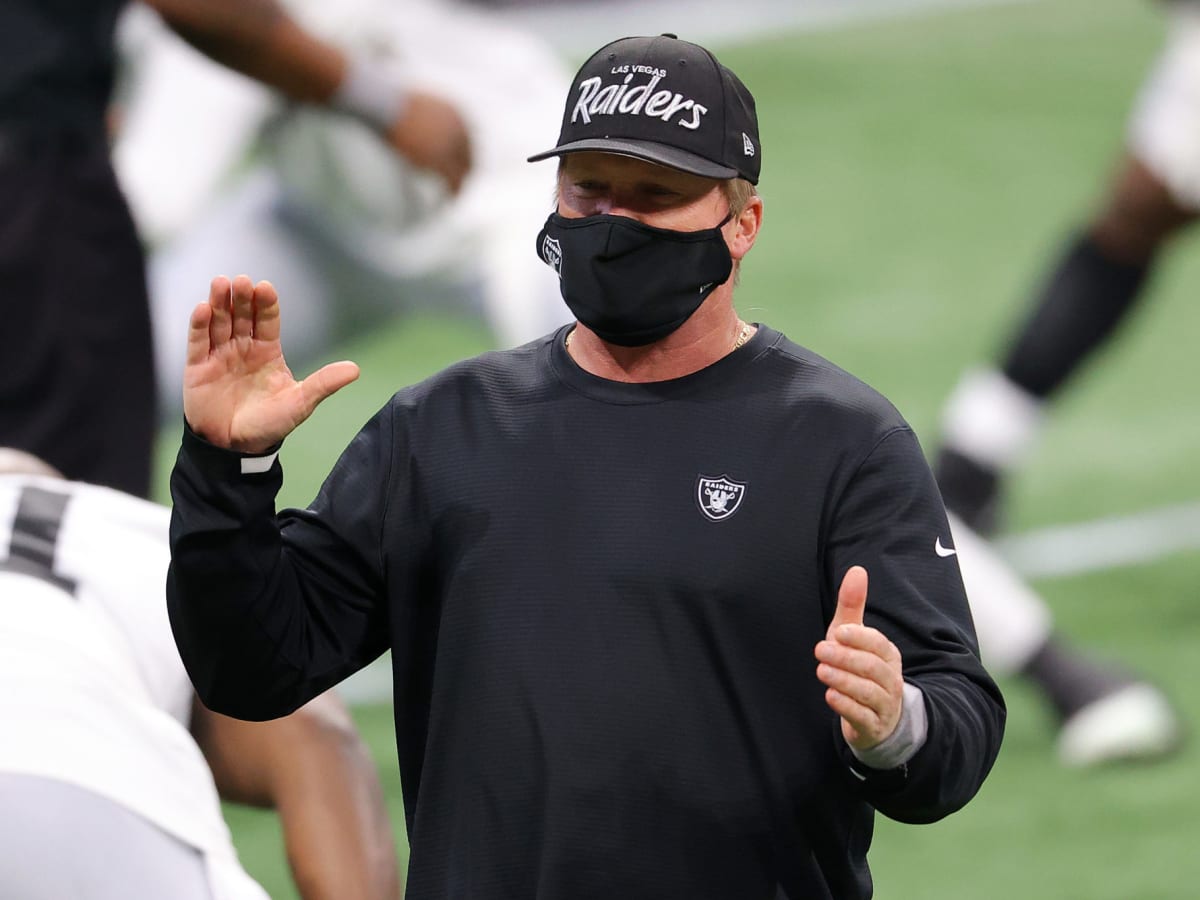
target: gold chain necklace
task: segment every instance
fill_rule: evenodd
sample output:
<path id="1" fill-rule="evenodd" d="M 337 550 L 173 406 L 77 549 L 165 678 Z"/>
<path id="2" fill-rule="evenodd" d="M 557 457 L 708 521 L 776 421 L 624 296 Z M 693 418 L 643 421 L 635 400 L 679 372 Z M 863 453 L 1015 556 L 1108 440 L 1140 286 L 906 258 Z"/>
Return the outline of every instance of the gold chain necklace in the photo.
<path id="1" fill-rule="evenodd" d="M 751 324 L 743 322 L 741 329 L 731 351 L 735 351 L 744 345 L 751 335 L 753 331 Z"/>
<path id="2" fill-rule="evenodd" d="M 753 328 L 750 323 L 742 323 L 739 334 L 730 352 L 738 349 L 744 345 L 753 332 Z M 565 336 L 564 347 L 569 350 L 575 330 L 573 327 Z"/>

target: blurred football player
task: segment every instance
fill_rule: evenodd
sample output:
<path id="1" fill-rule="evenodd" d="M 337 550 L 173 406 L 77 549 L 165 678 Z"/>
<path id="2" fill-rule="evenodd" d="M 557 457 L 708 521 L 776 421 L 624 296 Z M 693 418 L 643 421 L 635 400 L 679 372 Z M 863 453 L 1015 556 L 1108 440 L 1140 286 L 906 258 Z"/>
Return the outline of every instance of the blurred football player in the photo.
<path id="1" fill-rule="evenodd" d="M 1125 320 L 1145 294 L 1149 276 L 1170 240 L 1194 221 L 1200 205 L 1200 3 L 1184 0 L 1169 4 L 1169 36 L 1165 47 L 1143 87 L 1130 119 L 1125 151 L 1096 214 L 1068 243 L 1036 295 L 1031 311 L 1008 341 L 996 367 L 969 371 L 963 376 L 944 409 L 942 444 L 933 467 L 947 508 L 982 534 L 997 530 L 1003 478 L 1022 462 L 1040 431 L 1048 402 Z M 1109 663 L 1092 659 L 1046 625 L 1037 630 L 1036 642 L 1001 611 L 979 623 L 980 643 L 1006 644 L 1016 633 L 1026 635 L 1004 654 L 1049 700 L 1066 723 L 1085 715 L 1119 730 L 1131 723 L 1160 719 L 1161 695 L 1136 677 Z M 1148 731 L 1137 755 L 1157 755 L 1175 745 L 1167 733 Z"/>
<path id="2" fill-rule="evenodd" d="M 947 506 L 983 534 L 997 527 L 997 505 L 1004 475 L 1021 462 L 1039 432 L 1047 402 L 1123 322 L 1144 294 L 1150 273 L 1171 238 L 1195 221 L 1200 205 L 1200 3 L 1171 3 L 1169 41 L 1144 86 L 1132 115 L 1125 152 L 1096 214 L 1070 242 L 1038 292 L 1032 310 L 1009 340 L 997 368 L 968 372 L 945 408 L 943 442 L 935 468 Z"/>
<path id="3" fill-rule="evenodd" d="M 109 104 L 117 67 L 114 47 L 115 23 L 125 0 L 8 0 L 0 6 L 0 305 L 5 320 L 0 337 L 0 445 L 19 447 L 49 461 L 71 478 L 104 484 L 142 496 L 149 494 L 153 444 L 158 418 L 153 352 L 142 249 L 109 157 Z M 444 179 L 452 191 L 470 166 L 470 141 L 455 107 L 436 95 L 397 81 L 388 70 L 364 56 L 345 53 L 301 27 L 272 0 L 145 0 L 179 36 L 212 58 L 274 88 L 296 102 L 331 107 L 384 135 L 391 150 Z M 220 120 L 194 139 L 201 144 L 216 140 L 226 123 Z M 188 168 L 186 155 L 170 160 L 179 181 Z M 186 116 L 186 97 L 175 98 Z"/>
<path id="4" fill-rule="evenodd" d="M 25 900 L 164 898 L 175 900 L 266 900 L 266 893 L 241 867 L 220 810 L 219 798 L 278 810 L 295 884 L 303 898 L 397 898 L 400 892 L 394 840 L 373 762 L 336 694 L 325 693 L 288 717 L 266 723 L 247 723 L 213 713 L 197 701 L 170 633 L 164 597 L 169 510 L 109 488 L 62 480 L 47 464 L 23 452 L 0 449 L 0 703 L 0 808 L 0 895 Z"/>
<path id="5" fill-rule="evenodd" d="M 537 231 L 553 200 L 553 177 L 524 164 L 536 138 L 557 126 L 569 74 L 546 45 L 491 14 L 431 1 L 351 0 L 339 4 L 288 0 L 289 11 L 315 32 L 357 57 L 367 57 L 405 83 L 436 90 L 459 106 L 472 139 L 473 167 L 460 192 L 452 196 L 441 181 L 399 159 L 371 130 L 319 110 L 287 104 L 261 87 L 215 66 L 168 32 L 135 20 L 127 31 L 131 71 L 114 158 L 141 232 L 152 245 L 150 284 L 163 408 L 178 410 L 185 353 L 179 330 L 190 314 L 195 283 L 205 283 L 213 271 L 272 271 L 289 302 L 289 328 L 282 338 L 291 359 L 304 366 L 330 343 L 417 305 L 484 314 L 498 345 L 518 345 L 552 330 L 567 319 L 554 274 L 529 253 L 526 236 Z"/>

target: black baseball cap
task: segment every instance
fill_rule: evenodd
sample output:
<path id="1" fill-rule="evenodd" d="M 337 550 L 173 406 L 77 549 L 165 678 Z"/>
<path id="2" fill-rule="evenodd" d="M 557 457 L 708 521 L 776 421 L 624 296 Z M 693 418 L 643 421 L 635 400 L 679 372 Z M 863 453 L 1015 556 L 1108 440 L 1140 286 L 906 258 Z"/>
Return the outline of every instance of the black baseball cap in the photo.
<path id="1" fill-rule="evenodd" d="M 741 177 L 757 185 L 762 161 L 754 98 L 744 84 L 707 49 L 671 35 L 623 37 L 602 47 L 583 64 L 571 84 L 557 146 L 527 158 L 531 162 L 580 151 L 610 152 L 638 158 L 702 176 L 721 179 Z"/>

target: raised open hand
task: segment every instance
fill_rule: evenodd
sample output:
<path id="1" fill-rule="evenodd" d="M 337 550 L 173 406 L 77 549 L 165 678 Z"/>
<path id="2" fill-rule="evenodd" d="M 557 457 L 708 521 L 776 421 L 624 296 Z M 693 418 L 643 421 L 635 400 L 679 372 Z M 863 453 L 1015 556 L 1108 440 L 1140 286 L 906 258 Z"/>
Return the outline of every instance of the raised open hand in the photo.
<path id="1" fill-rule="evenodd" d="M 863 624 L 868 584 L 867 571 L 860 566 L 853 566 L 847 571 L 839 590 L 837 610 L 827 630 L 826 639 L 816 644 L 817 676 L 826 686 L 826 702 L 841 718 L 843 736 L 849 744 L 860 751 L 875 746 L 890 736 L 898 724 L 902 710 L 903 694 L 902 658 L 898 649 L 882 632 Z"/>
<path id="2" fill-rule="evenodd" d="M 349 360 L 328 364 L 298 383 L 285 363 L 280 343 L 280 306 L 275 288 L 266 280 L 254 284 L 243 274 L 231 281 L 222 276 L 212 280 L 208 300 L 196 306 L 191 316 L 183 384 L 184 415 L 191 428 L 211 444 L 249 453 L 263 452 L 278 443 L 307 418 L 321 401 L 358 377 L 359 367 Z"/>

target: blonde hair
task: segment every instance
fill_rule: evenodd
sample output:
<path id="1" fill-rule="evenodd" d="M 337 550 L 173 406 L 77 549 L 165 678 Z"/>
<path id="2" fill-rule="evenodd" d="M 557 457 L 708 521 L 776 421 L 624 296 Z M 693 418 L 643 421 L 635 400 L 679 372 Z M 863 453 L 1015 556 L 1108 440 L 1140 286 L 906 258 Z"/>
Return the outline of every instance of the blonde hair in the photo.
<path id="1" fill-rule="evenodd" d="M 736 217 L 744 210 L 752 198 L 757 195 L 757 187 L 744 178 L 735 178 L 722 181 L 721 188 L 730 208 L 731 214 Z"/>

